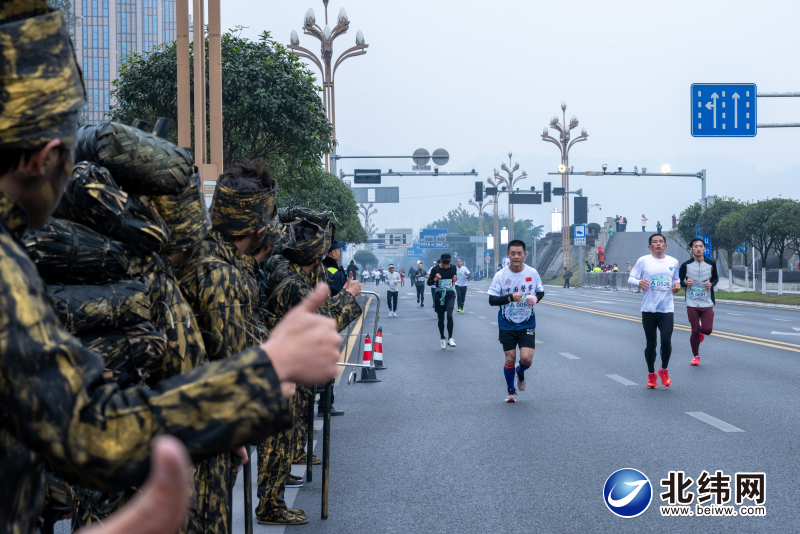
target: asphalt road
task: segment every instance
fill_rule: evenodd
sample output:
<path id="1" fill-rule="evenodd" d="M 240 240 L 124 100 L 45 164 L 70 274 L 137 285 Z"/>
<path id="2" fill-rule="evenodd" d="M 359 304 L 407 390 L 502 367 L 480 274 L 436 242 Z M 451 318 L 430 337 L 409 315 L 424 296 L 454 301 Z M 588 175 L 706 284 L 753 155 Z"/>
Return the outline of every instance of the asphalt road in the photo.
<path id="1" fill-rule="evenodd" d="M 800 312 L 723 304 L 717 305 L 715 327 L 724 334 L 709 336 L 701 347 L 701 367 L 690 367 L 689 332 L 678 327 L 673 337 L 672 387 L 648 390 L 637 295 L 547 287 L 544 301 L 537 306 L 537 347 L 526 390 L 515 404 L 504 404 L 503 354 L 497 339 L 497 309 L 488 306 L 487 282 L 472 283 L 464 314 L 456 314 L 455 349 L 439 349 L 435 315 L 426 294 L 426 307 L 420 309 L 410 288 L 400 292 L 399 318 L 388 318 L 381 308 L 386 370 L 377 372 L 382 383 L 339 385 L 336 406 L 347 414 L 332 420 L 329 519 L 320 520 L 321 473 L 316 469 L 313 482 L 289 495 L 290 505 L 307 511 L 310 524 L 289 530 L 329 533 L 488 532 L 699 532 L 798 532 L 798 415 L 800 408 L 797 392 L 800 337 L 772 333 L 800 334 Z M 766 517 L 661 517 L 660 480 L 679 469 L 696 480 L 704 470 L 734 477 L 736 472 L 765 472 Z M 642 471 L 653 484 L 653 502 L 641 516 L 627 520 L 613 515 L 604 504 L 603 484 L 614 471 L 628 467 Z M 687 325 L 683 303 L 676 302 L 676 325 Z M 283 532 L 284 528 L 256 526 L 256 532 Z M 374 302 L 367 323 L 373 324 Z"/>

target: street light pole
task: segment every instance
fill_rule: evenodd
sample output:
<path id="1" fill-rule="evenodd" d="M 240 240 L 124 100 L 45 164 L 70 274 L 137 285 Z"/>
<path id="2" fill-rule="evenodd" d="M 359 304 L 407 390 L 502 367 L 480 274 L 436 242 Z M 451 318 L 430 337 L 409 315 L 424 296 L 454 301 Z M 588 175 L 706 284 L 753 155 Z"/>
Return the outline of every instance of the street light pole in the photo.
<path id="1" fill-rule="evenodd" d="M 500 238 L 499 229 L 499 214 L 498 212 L 499 204 L 498 200 L 499 192 L 498 184 L 491 178 L 487 178 L 487 182 L 495 188 L 496 193 L 493 197 L 493 211 L 494 233 L 493 242 L 494 272 L 497 272 L 499 266 L 498 262 L 499 258 Z"/>
<path id="2" fill-rule="evenodd" d="M 562 178 L 562 186 L 567 192 L 569 188 L 569 151 L 574 144 L 587 140 L 588 136 L 586 129 L 582 129 L 581 135 L 570 141 L 571 131 L 578 126 L 579 122 L 574 114 L 568 125 L 565 118 L 566 103 L 562 102 L 561 106 L 563 119 L 563 126 L 556 114 L 550 119 L 549 127 L 559 132 L 559 140 L 549 135 L 547 125 L 543 129 L 542 139 L 558 146 L 561 154 L 561 164 L 559 168 Z M 562 199 L 562 231 L 563 265 L 566 269 L 570 267 L 570 253 L 569 218 L 570 214 L 569 203 L 569 194 L 565 193 Z"/>
<path id="3" fill-rule="evenodd" d="M 514 173 L 518 170 L 520 166 L 518 162 L 515 162 L 513 167 L 511 168 L 512 152 L 508 152 L 509 162 L 508 167 L 504 161 L 501 165 L 501 169 L 507 173 L 508 178 L 501 176 L 495 167 L 494 172 L 494 178 L 498 184 L 506 184 L 508 191 L 513 192 L 515 183 L 529 177 L 523 168 L 521 175 L 515 178 Z M 509 242 L 514 239 L 514 218 L 513 207 L 509 194 L 509 204 L 508 208 L 509 218 Z"/>
<path id="4" fill-rule="evenodd" d="M 371 232 L 370 216 L 378 212 L 377 208 L 373 208 L 373 204 L 371 203 L 367 205 L 363 204 L 359 204 L 359 215 L 364 217 L 364 226 L 368 239 Z"/>
<path id="5" fill-rule="evenodd" d="M 474 200 L 474 194 L 468 202 L 471 205 L 478 209 L 478 232 L 483 236 L 483 210 L 488 207 L 494 205 L 494 201 L 491 199 L 486 199 L 485 201 L 477 202 L 477 204 Z"/>
<path id="6" fill-rule="evenodd" d="M 308 59 L 318 67 L 322 75 L 323 83 L 323 104 L 325 108 L 327 117 L 333 128 L 333 140 L 336 141 L 336 126 L 334 80 L 336 71 L 341 63 L 349 57 L 367 54 L 366 49 L 369 45 L 365 44 L 363 32 L 359 30 L 356 36 L 356 46 L 350 48 L 343 52 L 332 66 L 332 51 L 333 41 L 338 37 L 346 33 L 349 28 L 350 22 L 344 8 L 340 9 L 335 27 L 331 29 L 328 24 L 328 6 L 329 0 L 323 0 L 325 8 L 325 27 L 321 28 L 316 23 L 314 11 L 310 7 L 305 16 L 303 30 L 304 34 L 313 36 L 321 42 L 321 54 L 322 60 L 309 50 L 299 46 L 299 39 L 296 31 L 292 30 L 288 47 L 295 55 Z M 335 164 L 335 147 L 333 153 L 333 162 L 330 154 L 326 154 L 325 161 L 326 171 L 336 173 Z"/>

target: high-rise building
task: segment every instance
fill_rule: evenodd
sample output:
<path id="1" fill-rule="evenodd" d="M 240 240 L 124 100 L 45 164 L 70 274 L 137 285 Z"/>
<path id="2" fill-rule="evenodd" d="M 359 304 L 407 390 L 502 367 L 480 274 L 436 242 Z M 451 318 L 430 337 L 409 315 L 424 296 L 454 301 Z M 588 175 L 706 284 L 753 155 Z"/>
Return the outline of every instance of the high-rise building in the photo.
<path id="1" fill-rule="evenodd" d="M 86 119 L 90 124 L 106 120 L 105 113 L 109 110 L 111 81 L 118 77 L 120 64 L 129 53 L 146 53 L 163 42 L 174 41 L 176 36 L 175 0 L 73 0 L 73 11 L 78 20 L 74 37 L 77 57 L 82 66 L 87 92 Z"/>

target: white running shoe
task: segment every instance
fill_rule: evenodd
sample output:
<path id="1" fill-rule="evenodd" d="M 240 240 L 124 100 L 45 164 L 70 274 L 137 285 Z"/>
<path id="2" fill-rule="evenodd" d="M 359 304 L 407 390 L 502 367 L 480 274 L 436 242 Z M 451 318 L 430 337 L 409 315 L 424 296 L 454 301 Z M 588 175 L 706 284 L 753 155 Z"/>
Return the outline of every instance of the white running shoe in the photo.
<path id="1" fill-rule="evenodd" d="M 397 317 L 397 314 L 395 310 L 393 313 L 394 318 L 395 317 Z"/>
<path id="2" fill-rule="evenodd" d="M 456 344 L 453 338 L 449 338 L 449 342 L 448 343 L 450 347 L 456 347 Z"/>
<path id="3" fill-rule="evenodd" d="M 517 384 L 517 389 L 520 391 L 525 391 L 526 387 L 526 381 L 524 376 L 524 372 L 520 372 L 518 371 L 516 372 Z"/>
<path id="4" fill-rule="evenodd" d="M 441 349 L 446 349 L 447 343 L 445 339 L 443 338 L 441 339 L 440 340 L 440 345 Z"/>
<path id="5" fill-rule="evenodd" d="M 508 391 L 508 395 L 505 400 L 506 403 L 515 403 L 516 401 L 515 397 L 517 393 L 515 389 L 509 387 Z"/>

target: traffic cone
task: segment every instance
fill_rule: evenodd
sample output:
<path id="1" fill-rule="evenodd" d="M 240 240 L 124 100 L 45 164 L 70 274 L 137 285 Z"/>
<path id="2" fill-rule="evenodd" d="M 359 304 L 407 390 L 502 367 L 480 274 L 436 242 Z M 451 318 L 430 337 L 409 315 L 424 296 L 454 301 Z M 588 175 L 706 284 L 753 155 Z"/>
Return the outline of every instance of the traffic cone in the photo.
<path id="1" fill-rule="evenodd" d="M 376 382 L 380 382 L 376 375 L 374 366 L 372 366 L 372 342 L 368 334 L 365 340 L 362 364 L 371 365 L 370 367 L 361 367 L 361 379 L 358 381 L 364 383 Z"/>
<path id="2" fill-rule="evenodd" d="M 382 350 L 382 327 L 379 327 L 376 335 L 374 356 L 373 356 L 374 366 L 376 370 L 382 370 L 387 368 L 383 365 Z"/>

